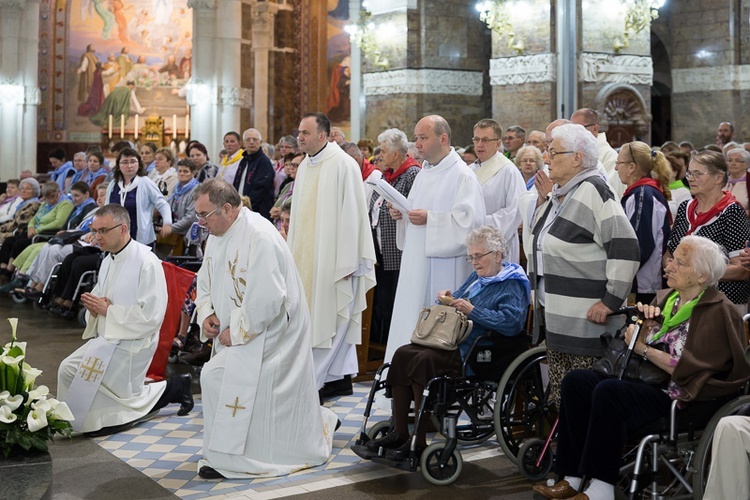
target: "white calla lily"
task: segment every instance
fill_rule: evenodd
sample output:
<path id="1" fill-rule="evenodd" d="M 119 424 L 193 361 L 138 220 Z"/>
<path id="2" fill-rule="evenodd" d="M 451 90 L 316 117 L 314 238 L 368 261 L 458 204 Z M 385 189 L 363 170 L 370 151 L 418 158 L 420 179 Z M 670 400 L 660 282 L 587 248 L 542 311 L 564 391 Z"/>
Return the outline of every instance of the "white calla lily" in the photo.
<path id="1" fill-rule="evenodd" d="M 45 399 L 41 399 L 31 403 L 31 405 L 32 409 L 44 411 L 45 413 L 51 410 L 52 408 L 49 402 Z"/>
<path id="2" fill-rule="evenodd" d="M 9 406 L 5 405 L 0 405 L 0 422 L 8 424 L 13 423 L 17 419 L 17 415 L 13 413 Z"/>
<path id="3" fill-rule="evenodd" d="M 11 411 L 15 411 L 16 409 L 20 407 L 23 402 L 23 395 L 14 395 L 6 398 L 3 405 L 9 407 Z"/>
<path id="4" fill-rule="evenodd" d="M 43 398 L 49 394 L 49 388 L 45 385 L 40 385 L 40 386 L 30 391 L 29 392 L 29 400 L 33 401 L 39 399 Z"/>
<path id="5" fill-rule="evenodd" d="M 8 318 L 8 322 L 9 322 L 11 326 L 12 340 L 16 340 L 17 337 L 16 332 L 17 332 L 18 318 L 12 317 L 14 318 Z"/>
<path id="6" fill-rule="evenodd" d="M 57 402 L 57 400 L 53 400 L 58 403 L 53 407 L 52 413 L 54 417 L 60 420 L 72 421 L 75 420 L 74 416 L 68 406 L 65 402 Z"/>
<path id="7" fill-rule="evenodd" d="M 2 390 L 4 391 L 0 392 L 0 403 L 1 403 L 7 399 L 9 396 L 10 398 L 10 392 L 7 390 Z"/>
<path id="8" fill-rule="evenodd" d="M 28 413 L 27 422 L 28 428 L 30 432 L 35 432 L 42 429 L 48 425 L 46 414 L 46 410 L 39 409 L 35 409 Z"/>
<path id="9" fill-rule="evenodd" d="M 24 362 L 22 366 L 23 373 L 25 385 L 25 389 L 29 390 L 29 389 L 33 388 L 35 380 L 42 374 L 42 370 L 31 367 L 28 363 Z"/>

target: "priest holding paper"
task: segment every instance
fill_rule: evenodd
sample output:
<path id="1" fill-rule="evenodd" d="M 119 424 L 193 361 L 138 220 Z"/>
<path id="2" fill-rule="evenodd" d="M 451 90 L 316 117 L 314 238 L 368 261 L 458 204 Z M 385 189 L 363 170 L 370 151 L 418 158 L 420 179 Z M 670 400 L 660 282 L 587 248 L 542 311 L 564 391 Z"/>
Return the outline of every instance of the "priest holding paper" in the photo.
<path id="1" fill-rule="evenodd" d="M 411 208 L 406 214 L 394 208 L 390 209 L 391 216 L 397 220 L 397 243 L 403 250 L 401 265 L 385 359 L 389 362 L 397 348 L 409 342 L 420 311 L 423 307 L 431 305 L 440 290 L 459 288 L 470 273 L 471 266 L 466 259 L 466 237 L 471 230 L 484 224 L 485 216 L 485 203 L 481 187 L 476 176 L 451 146 L 451 132 L 447 121 L 439 115 L 430 115 L 420 120 L 415 127 L 416 148 L 424 160 L 423 167 L 416 177 L 408 198 Z"/>
<path id="2" fill-rule="evenodd" d="M 502 232 L 506 242 L 508 250 L 507 261 L 514 263 L 519 263 L 520 256 L 518 230 L 521 223 L 521 215 L 519 209 L 519 198 L 526 190 L 522 174 L 512 161 L 498 151 L 498 143 L 501 139 L 503 134 L 503 128 L 497 121 L 490 119 L 482 119 L 474 127 L 473 141 L 477 158 L 477 162 L 470 166 L 475 173 L 482 187 L 487 212 L 485 224 L 496 227 Z"/>
<path id="3" fill-rule="evenodd" d="M 203 457 L 198 466 L 200 476 L 207 479 L 263 477 L 285 475 L 297 470 L 326 463 L 332 449 L 332 441 L 337 419 L 334 413 L 318 404 L 317 388 L 314 383 L 308 312 L 302 284 L 289 248 L 274 226 L 260 215 L 242 206 L 240 196 L 232 186 L 219 179 L 209 179 L 195 189 L 195 207 L 199 223 L 209 231 L 203 264 L 198 274 L 196 303 L 202 340 L 214 338 L 212 359 L 201 370 L 204 424 Z"/>
<path id="4" fill-rule="evenodd" d="M 358 366 L 355 345 L 361 342 L 362 314 L 366 307 L 366 292 L 375 285 L 374 265 L 376 260 L 368 217 L 361 172 L 356 162 L 334 142 L 329 142 L 330 122 L 323 113 L 311 113 L 303 116 L 299 127 L 298 148 L 309 155 L 300 164 L 295 182 L 288 242 L 301 277 L 310 310 L 312 343 L 315 368 L 315 382 L 322 399 L 339 395 L 352 394 L 351 375 L 357 374 Z"/>
<path id="5" fill-rule="evenodd" d="M 165 381 L 145 384 L 146 373 L 157 347 L 159 332 L 167 306 L 167 286 L 161 263 L 149 247 L 131 239 L 129 213 L 119 204 L 109 204 L 98 209 L 90 226 L 90 233 L 94 236 L 95 244 L 108 253 L 101 265 L 97 284 L 91 293 L 82 294 L 81 301 L 87 310 L 87 324 L 83 334 L 83 339 L 91 339 L 62 362 L 58 371 L 58 399 L 65 401 L 74 415 L 73 429 L 95 437 L 122 431 L 170 403 L 180 403 L 179 416 L 187 415 L 193 407 L 190 374 L 174 376 Z"/>

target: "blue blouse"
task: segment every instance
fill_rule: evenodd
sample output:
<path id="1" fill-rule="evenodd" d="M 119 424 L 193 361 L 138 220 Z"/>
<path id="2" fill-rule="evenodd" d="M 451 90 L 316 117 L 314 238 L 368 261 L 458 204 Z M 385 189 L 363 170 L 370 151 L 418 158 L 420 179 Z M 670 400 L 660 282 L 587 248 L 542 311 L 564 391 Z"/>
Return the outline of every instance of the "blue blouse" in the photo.
<path id="1" fill-rule="evenodd" d="M 510 337 L 518 335 L 523 329 L 526 321 L 529 302 L 529 297 L 526 287 L 520 279 L 506 279 L 505 281 L 493 283 L 486 286 L 470 300 L 474 308 L 467 318 L 473 321 L 473 328 L 470 334 L 459 346 L 461 357 L 464 360 L 475 340 L 489 330 L 495 331 L 502 335 Z M 468 288 L 477 278 L 476 272 L 472 272 L 462 286 L 452 294 L 454 298 L 463 298 Z"/>

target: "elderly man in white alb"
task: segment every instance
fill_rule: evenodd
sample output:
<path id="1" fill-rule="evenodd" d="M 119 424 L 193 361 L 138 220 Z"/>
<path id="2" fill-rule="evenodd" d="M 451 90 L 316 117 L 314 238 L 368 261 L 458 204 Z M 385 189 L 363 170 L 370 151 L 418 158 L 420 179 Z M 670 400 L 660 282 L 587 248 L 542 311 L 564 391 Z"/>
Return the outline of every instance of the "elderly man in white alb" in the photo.
<path id="1" fill-rule="evenodd" d="M 218 179 L 211 179 L 196 187 L 194 194 L 199 223 L 209 231 L 203 264 L 198 274 L 196 303 L 202 339 L 214 338 L 212 359 L 201 370 L 204 424 L 203 457 L 198 466 L 200 476 L 207 479 L 279 476 L 325 463 L 331 452 L 336 420 L 334 412 L 319 406 L 314 378 L 307 306 L 301 281 L 288 246 L 274 226 L 262 216 L 243 207 L 237 191 L 230 185 Z"/>
<path id="2" fill-rule="evenodd" d="M 311 320 L 311 332 L 316 382 L 321 399 L 341 395 L 352 394 L 351 375 L 357 374 L 358 366 L 355 345 L 361 342 L 362 313 L 366 307 L 366 292 L 376 284 L 374 266 L 376 259 L 365 199 L 361 171 L 355 160 L 345 153 L 336 142 L 329 142 L 330 122 L 326 115 L 319 113 L 304 114 L 299 126 L 298 148 L 308 156 L 300 164 L 295 182 L 288 242 L 301 277 L 309 307 Z"/>
<path id="3" fill-rule="evenodd" d="M 487 215 L 485 219 L 485 224 L 499 229 L 503 234 L 508 249 L 507 260 L 514 263 L 519 263 L 520 256 L 518 236 L 518 229 L 521 223 L 521 215 L 519 211 L 519 198 L 526 190 L 522 174 L 512 161 L 498 151 L 498 145 L 503 131 L 502 127 L 497 121 L 490 119 L 482 119 L 473 128 L 473 141 L 478 161 L 470 166 L 475 173 L 482 187 Z"/>
<path id="4" fill-rule="evenodd" d="M 121 205 L 111 204 L 98 209 L 89 229 L 99 247 L 108 254 L 100 267 L 98 283 L 90 293 L 82 294 L 81 301 L 87 310 L 87 324 L 83 334 L 83 339 L 91 339 L 62 362 L 58 371 L 58 398 L 68 404 L 75 418 L 73 428 L 90 436 L 100 436 L 122 431 L 170 403 L 180 403 L 179 416 L 187 415 L 193 407 L 190 374 L 174 376 L 165 381 L 145 385 L 145 377 L 158 343 L 159 332 L 167 306 L 167 286 L 161 263 L 149 247 L 131 239 L 129 214 Z"/>
<path id="5" fill-rule="evenodd" d="M 470 273 L 471 266 L 466 259 L 466 238 L 471 230 L 484 224 L 486 214 L 484 197 L 477 177 L 451 146 L 451 131 L 446 119 L 437 115 L 429 115 L 420 120 L 415 127 L 416 147 L 424 161 L 422 170 L 417 174 L 408 197 L 412 209 L 404 214 L 390 207 L 391 216 L 397 221 L 397 246 L 403 250 L 401 265 L 385 358 L 388 362 L 399 347 L 409 342 L 420 311 L 424 307 L 432 304 L 439 291 L 447 289 L 456 290 Z"/>

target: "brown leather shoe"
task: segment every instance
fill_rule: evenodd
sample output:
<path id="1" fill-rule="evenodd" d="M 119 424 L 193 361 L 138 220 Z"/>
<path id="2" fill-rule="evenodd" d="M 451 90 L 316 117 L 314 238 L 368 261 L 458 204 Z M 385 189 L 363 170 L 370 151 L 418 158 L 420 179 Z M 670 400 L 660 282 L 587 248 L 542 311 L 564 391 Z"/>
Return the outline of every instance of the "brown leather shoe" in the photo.
<path id="1" fill-rule="evenodd" d="M 549 499 L 568 499 L 576 497 L 580 494 L 573 488 L 570 485 L 567 481 L 561 480 L 552 486 L 548 486 L 545 484 L 541 484 L 533 486 L 533 491 L 538 494 Z M 583 500 L 577 498 L 575 500 Z"/>

